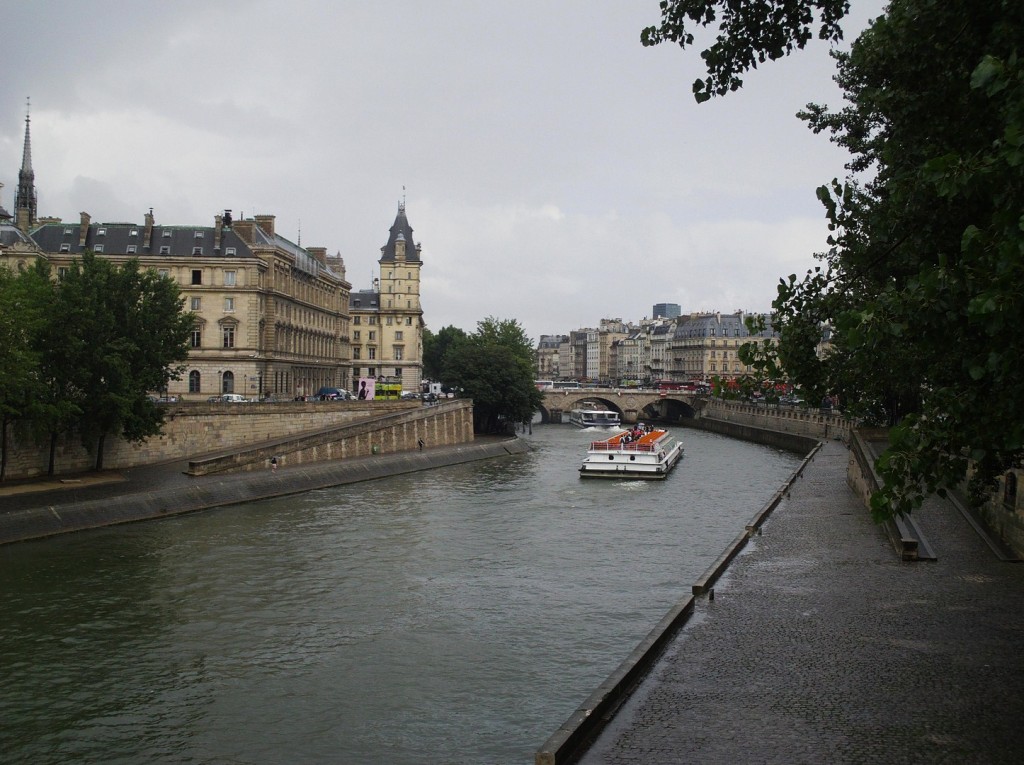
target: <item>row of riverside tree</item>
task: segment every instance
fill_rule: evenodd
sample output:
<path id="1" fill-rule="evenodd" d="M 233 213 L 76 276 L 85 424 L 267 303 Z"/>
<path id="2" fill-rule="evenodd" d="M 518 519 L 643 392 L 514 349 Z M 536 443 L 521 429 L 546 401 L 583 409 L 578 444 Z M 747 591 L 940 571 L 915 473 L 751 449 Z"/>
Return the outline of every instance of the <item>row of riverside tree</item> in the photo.
<path id="1" fill-rule="evenodd" d="M 474 431 L 478 433 L 508 432 L 518 424 L 530 421 L 534 413 L 540 409 L 543 394 L 534 385 L 533 344 L 517 321 L 488 317 L 478 323 L 476 332 L 472 334 L 451 326 L 443 328 L 436 334 L 424 331 L 424 374 L 473 401 Z"/>
<path id="2" fill-rule="evenodd" d="M 167 382 L 180 376 L 194 322 L 193 314 L 184 312 L 178 287 L 172 280 L 140 267 L 134 259 L 119 266 L 87 252 L 57 280 L 52 279 L 49 265 L 39 258 L 31 268 L 17 274 L 0 268 L 0 481 L 6 473 L 9 431 L 16 427 L 38 443 L 49 445 L 48 474 L 54 474 L 56 445 L 62 434 L 77 434 L 85 448 L 95 455 L 94 468 L 102 469 L 105 438 L 112 435 L 136 442 L 161 432 L 163 411 L 150 400 L 147 392 L 166 390 Z"/>
<path id="3" fill-rule="evenodd" d="M 771 323 L 781 334 L 776 350 L 781 367 L 811 396 L 836 395 L 849 414 L 890 427 L 890 446 L 877 462 L 884 484 L 871 500 L 876 519 L 916 509 L 930 493 L 943 494 L 970 477 L 970 498 L 981 502 L 1003 472 L 1020 465 L 1024 450 L 1024 291 L 1024 41 L 1024 3 L 1012 0 L 891 0 L 882 16 L 874 20 L 846 52 L 832 51 L 846 105 L 838 110 L 810 103 L 799 117 L 849 151 L 848 176 L 817 189 L 832 231 L 818 268 L 780 280 Z M 693 43 L 695 28 L 719 24 L 719 37 L 702 55 L 709 75 L 693 85 L 698 102 L 739 88 L 744 71 L 802 47 L 815 36 L 834 41 L 842 38 L 839 22 L 850 8 L 848 0 L 769 0 L 752 4 L 723 0 L 665 0 L 660 25 L 642 31 L 645 46 L 669 40 L 685 48 Z M 824 325 L 832 329 L 832 353 L 822 360 L 813 352 Z"/>

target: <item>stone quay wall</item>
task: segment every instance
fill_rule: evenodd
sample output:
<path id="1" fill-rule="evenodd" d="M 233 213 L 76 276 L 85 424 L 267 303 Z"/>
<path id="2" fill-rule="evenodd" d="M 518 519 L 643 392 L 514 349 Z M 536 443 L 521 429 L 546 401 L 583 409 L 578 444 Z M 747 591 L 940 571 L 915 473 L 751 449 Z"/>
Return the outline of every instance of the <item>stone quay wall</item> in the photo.
<path id="1" fill-rule="evenodd" d="M 370 419 L 393 413 L 434 408 L 422 406 L 419 401 L 327 401 L 232 404 L 189 402 L 167 405 L 163 433 L 140 443 L 130 443 L 118 438 L 106 438 L 103 459 L 104 469 L 123 469 L 168 461 L 189 459 L 200 451 L 204 453 L 227 451 L 243 446 Z M 5 481 L 46 476 L 49 462 L 49 443 L 37 443 L 30 438 L 11 429 L 8 433 L 8 449 Z M 96 457 L 82 446 L 77 434 L 63 434 L 58 441 L 55 457 L 55 476 L 66 476 L 93 470 Z"/>
<path id="2" fill-rule="evenodd" d="M 801 436 L 814 441 L 835 438 L 848 442 L 854 422 L 831 410 L 785 406 L 773 406 L 712 399 L 707 400 L 697 419 L 713 420 L 717 423 L 728 423 L 734 426 L 731 433 L 724 429 L 717 431 L 738 438 L 746 438 L 741 434 L 743 427 Z M 805 447 L 805 443 L 798 443 L 794 450 L 806 453 L 813 445 Z M 715 427 L 704 423 L 698 426 L 709 430 Z M 791 448 L 779 443 L 780 448 Z"/>
<path id="3" fill-rule="evenodd" d="M 422 441 L 423 447 L 454 446 L 473 442 L 473 405 L 471 400 L 456 400 L 429 407 L 416 405 L 403 411 L 380 414 L 370 419 L 338 424 L 312 432 L 308 431 L 239 448 L 190 460 L 187 472 L 192 476 L 266 469 L 275 458 L 279 467 L 288 467 L 384 454 L 390 454 L 417 450 Z"/>

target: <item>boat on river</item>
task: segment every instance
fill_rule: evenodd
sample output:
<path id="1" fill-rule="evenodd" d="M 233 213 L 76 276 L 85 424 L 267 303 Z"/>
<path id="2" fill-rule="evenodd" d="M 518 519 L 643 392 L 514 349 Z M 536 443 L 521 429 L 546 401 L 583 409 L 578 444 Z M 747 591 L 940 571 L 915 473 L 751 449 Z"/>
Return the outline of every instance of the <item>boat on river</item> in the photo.
<path id="1" fill-rule="evenodd" d="M 570 413 L 570 423 L 578 426 L 582 428 L 593 427 L 612 427 L 616 428 L 620 427 L 620 418 L 618 412 L 605 410 L 593 409 L 573 409 Z"/>
<path id="2" fill-rule="evenodd" d="M 580 478 L 657 479 L 665 479 L 682 457 L 683 445 L 666 430 L 661 428 L 639 427 L 633 430 L 623 431 L 605 439 L 591 442 L 580 469 Z"/>

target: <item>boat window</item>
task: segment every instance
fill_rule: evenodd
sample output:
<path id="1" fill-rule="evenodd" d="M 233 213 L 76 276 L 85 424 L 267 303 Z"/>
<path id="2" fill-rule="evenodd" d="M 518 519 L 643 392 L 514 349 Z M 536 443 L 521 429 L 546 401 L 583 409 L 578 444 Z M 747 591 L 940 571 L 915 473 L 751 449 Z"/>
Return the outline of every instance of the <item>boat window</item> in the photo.
<path id="1" fill-rule="evenodd" d="M 631 461 L 635 461 L 635 455 L 630 455 L 630 459 Z"/>

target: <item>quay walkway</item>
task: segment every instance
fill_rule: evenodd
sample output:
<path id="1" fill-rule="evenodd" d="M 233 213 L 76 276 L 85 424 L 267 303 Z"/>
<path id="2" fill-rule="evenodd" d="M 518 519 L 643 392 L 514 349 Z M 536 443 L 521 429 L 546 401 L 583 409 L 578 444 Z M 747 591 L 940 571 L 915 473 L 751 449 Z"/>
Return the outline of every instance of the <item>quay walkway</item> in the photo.
<path id="1" fill-rule="evenodd" d="M 1024 760 L 1024 566 L 1000 559 L 951 503 L 929 501 L 915 517 L 937 558 L 933 561 L 904 562 L 845 482 L 849 453 L 843 444 L 832 440 L 819 449 L 756 535 L 731 563 L 709 593 L 696 598 L 693 614 L 672 638 L 649 672 L 584 752 L 554 759 L 538 751 L 537 761 L 578 762 L 582 765 L 773 764 L 1015 764 Z"/>

